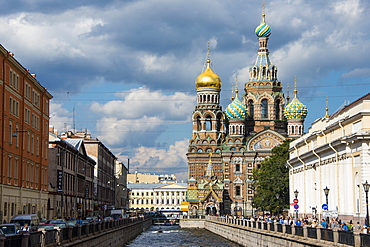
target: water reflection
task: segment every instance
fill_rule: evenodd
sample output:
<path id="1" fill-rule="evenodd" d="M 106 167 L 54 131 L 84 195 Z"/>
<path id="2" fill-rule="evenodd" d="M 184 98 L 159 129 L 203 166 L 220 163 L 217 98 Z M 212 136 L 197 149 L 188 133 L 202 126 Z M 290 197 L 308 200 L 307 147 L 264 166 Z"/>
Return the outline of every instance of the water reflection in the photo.
<path id="1" fill-rule="evenodd" d="M 151 226 L 148 230 L 144 232 L 132 241 L 126 244 L 127 247 L 194 247 L 240 247 L 240 245 L 236 244 L 208 231 L 204 229 L 183 229 L 178 226 Z"/>

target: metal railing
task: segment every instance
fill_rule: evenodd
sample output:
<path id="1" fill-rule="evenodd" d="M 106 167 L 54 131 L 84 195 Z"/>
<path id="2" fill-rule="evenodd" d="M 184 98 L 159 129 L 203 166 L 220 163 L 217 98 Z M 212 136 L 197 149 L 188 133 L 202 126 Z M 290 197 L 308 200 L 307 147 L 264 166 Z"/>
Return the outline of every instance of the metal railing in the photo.
<path id="1" fill-rule="evenodd" d="M 345 244 L 351 246 L 360 246 L 358 247 L 366 246 L 370 246 L 370 234 L 348 231 L 343 231 L 339 229 L 328 229 L 319 227 L 299 226 L 292 225 L 286 224 L 280 224 L 272 222 L 257 221 L 253 220 L 241 219 L 234 219 L 225 217 L 209 216 L 207 220 L 223 222 L 223 223 L 232 224 L 258 230 L 259 231 L 264 230 L 270 232 L 275 232 L 289 234 L 293 234 L 297 236 L 300 236 L 311 239 L 322 240 L 338 244 Z"/>
<path id="2" fill-rule="evenodd" d="M 48 230 L 43 230 L 31 232 L 22 232 L 19 234 L 12 236 L 5 237 L 0 237 L 0 246 L 8 247 L 19 246 L 35 247 L 48 246 L 54 246 L 59 245 L 87 237 L 87 236 L 106 231 L 116 228 L 129 225 L 137 222 L 146 220 L 147 219 L 151 219 L 151 216 L 147 216 L 143 217 L 135 217 L 105 222 L 104 221 L 98 222 L 94 222 L 80 226 L 69 227 L 65 228 Z"/>

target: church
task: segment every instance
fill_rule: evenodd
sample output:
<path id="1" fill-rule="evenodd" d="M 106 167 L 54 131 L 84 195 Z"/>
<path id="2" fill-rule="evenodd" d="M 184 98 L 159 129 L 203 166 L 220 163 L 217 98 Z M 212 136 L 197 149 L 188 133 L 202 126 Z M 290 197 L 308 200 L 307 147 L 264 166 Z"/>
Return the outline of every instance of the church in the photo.
<path id="1" fill-rule="evenodd" d="M 240 95 L 237 87 L 229 105 L 223 111 L 220 102 L 220 97 L 222 84 L 221 79 L 213 70 L 209 50 L 204 71 L 196 78 L 195 83 L 197 95 L 197 104 L 192 114 L 192 132 L 187 153 L 188 165 L 188 179 L 187 198 L 189 215 L 222 215 L 226 214 L 243 215 L 253 215 L 252 201 L 253 197 L 252 180 L 253 168 L 258 169 L 265 158 L 270 156 L 272 148 L 280 144 L 287 138 L 297 138 L 303 134 L 304 120 L 307 114 L 307 108 L 298 100 L 296 86 L 294 90 L 294 98 L 290 101 L 289 97 L 284 96 L 282 83 L 278 79 L 278 70 L 276 65 L 272 64 L 269 55 L 268 44 L 271 28 L 265 23 L 265 15 L 263 11 L 261 24 L 255 30 L 258 40 L 259 47 L 255 64 L 249 70 L 249 81 L 244 83 L 244 92 Z"/>

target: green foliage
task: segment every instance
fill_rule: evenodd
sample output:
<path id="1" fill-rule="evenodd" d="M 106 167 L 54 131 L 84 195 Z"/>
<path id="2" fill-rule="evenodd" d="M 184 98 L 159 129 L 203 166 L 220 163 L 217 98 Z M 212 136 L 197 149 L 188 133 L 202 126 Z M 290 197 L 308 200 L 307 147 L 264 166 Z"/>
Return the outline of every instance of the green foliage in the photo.
<path id="1" fill-rule="evenodd" d="M 287 161 L 289 157 L 289 143 L 293 140 L 287 139 L 280 145 L 273 148 L 271 156 L 263 161 L 259 169 L 255 168 L 253 172 L 253 188 L 255 191 L 252 204 L 254 208 L 275 213 L 281 212 L 285 208 L 289 207 L 289 169 L 287 166 Z"/>

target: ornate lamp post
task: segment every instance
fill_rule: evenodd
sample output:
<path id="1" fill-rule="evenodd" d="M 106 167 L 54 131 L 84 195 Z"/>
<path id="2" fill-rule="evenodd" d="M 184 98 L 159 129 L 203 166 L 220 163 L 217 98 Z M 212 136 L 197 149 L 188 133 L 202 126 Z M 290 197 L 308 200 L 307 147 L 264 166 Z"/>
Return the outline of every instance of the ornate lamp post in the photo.
<path id="1" fill-rule="evenodd" d="M 370 186 L 370 185 L 367 181 L 366 179 L 366 181 L 363 185 L 364 191 L 365 191 L 366 199 L 366 225 L 369 226 L 369 215 L 368 200 L 368 194 Z"/>
<path id="2" fill-rule="evenodd" d="M 294 191 L 295 198 L 296 198 L 297 200 L 298 196 L 299 193 L 297 189 Z M 298 209 L 296 209 L 296 219 L 298 219 Z"/>
<path id="3" fill-rule="evenodd" d="M 326 197 L 326 203 L 328 206 L 328 195 L 330 190 L 327 186 L 323 189 Z"/>

